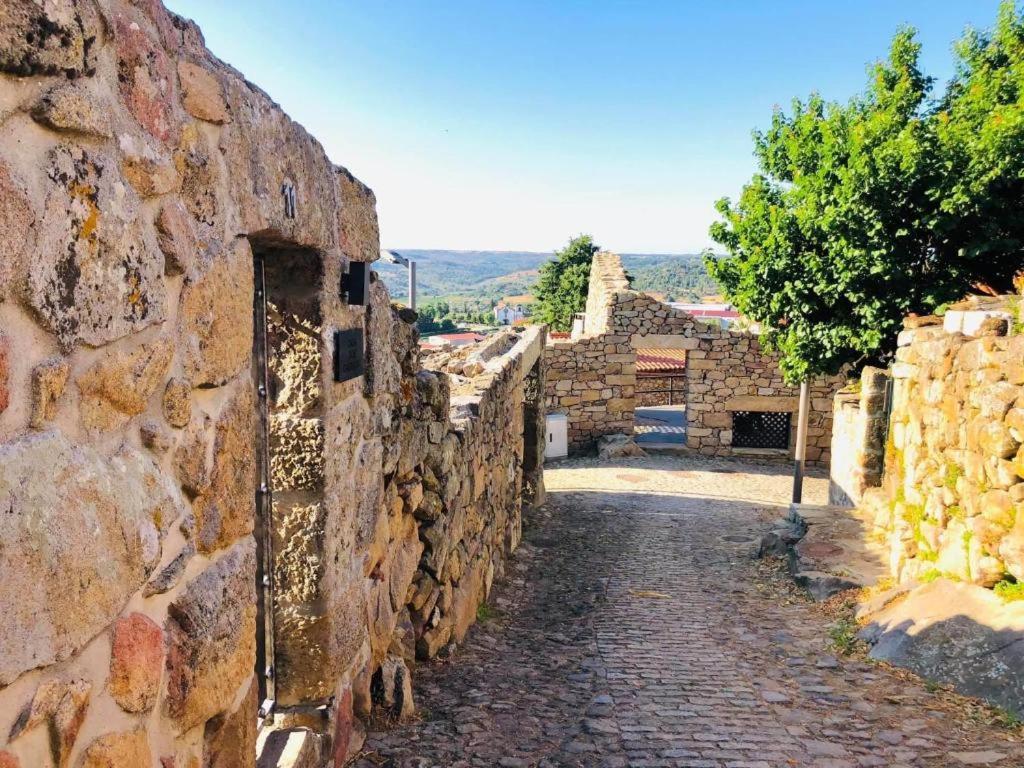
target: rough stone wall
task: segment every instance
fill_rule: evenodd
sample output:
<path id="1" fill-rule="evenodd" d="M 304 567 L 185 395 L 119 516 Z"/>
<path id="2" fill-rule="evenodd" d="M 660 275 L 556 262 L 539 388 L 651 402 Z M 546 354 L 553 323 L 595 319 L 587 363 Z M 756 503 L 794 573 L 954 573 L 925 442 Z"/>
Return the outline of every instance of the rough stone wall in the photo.
<path id="1" fill-rule="evenodd" d="M 373 193 L 327 158 L 321 146 L 261 91 L 206 50 L 199 29 L 150 0 L 10 0 L 0 12 L 0 396 L 0 660 L 0 766 L 247 766 L 255 764 L 257 689 L 254 673 L 257 617 L 255 522 L 257 393 L 252 376 L 254 252 L 271 262 L 302 256 L 291 277 L 315 292 L 300 313 L 273 302 L 272 483 L 278 485 L 273 527 L 281 665 L 276 671 L 282 706 L 323 700 L 327 714 L 282 711 L 279 725 L 310 725 L 323 734 L 324 757 L 340 766 L 358 741 L 353 716 L 371 707 L 370 680 L 379 679 L 379 705 L 407 713 L 409 672 L 399 660 L 424 637 L 425 655 L 462 636 L 507 551 L 518 541 L 521 483 L 540 469 L 523 465 L 522 414 L 543 419 L 543 407 L 523 401 L 525 365 L 540 355 L 542 332 L 528 334 L 473 377 L 452 421 L 445 376 L 421 370 L 412 320 L 392 308 L 382 283 L 374 283 L 369 307 L 348 307 L 338 297 L 339 274 L 348 260 L 376 260 L 379 248 Z M 367 334 L 367 375 L 342 383 L 332 381 L 333 331 L 359 327 Z M 296 216 L 286 217 L 281 188 L 295 188 Z"/>
<path id="2" fill-rule="evenodd" d="M 796 414 L 799 390 L 783 383 L 777 357 L 762 351 L 756 335 L 709 325 L 648 296 L 630 289 L 618 256 L 602 252 L 594 256 L 588 293 L 588 315 L 583 338 L 554 342 L 547 347 L 547 409 L 567 412 L 570 452 L 588 451 L 601 435 L 632 432 L 636 404 L 636 348 L 667 348 L 687 350 L 686 376 L 687 447 L 706 455 L 730 455 L 745 451 L 732 447 L 732 411 L 778 411 Z M 843 381 L 839 376 L 812 381 L 808 434 L 807 461 L 827 464 L 831 437 L 832 397 Z M 598 312 L 596 322 L 590 319 L 591 306 Z M 797 429 L 794 415 L 791 430 Z"/>
<path id="3" fill-rule="evenodd" d="M 885 371 L 868 366 L 862 372 L 858 386 L 846 388 L 836 393 L 833 403 L 833 417 L 830 467 L 829 504 L 854 508 L 861 500 L 866 489 L 880 486 L 882 477 L 887 429 L 886 391 L 889 378 Z"/>
<path id="4" fill-rule="evenodd" d="M 888 537 L 892 574 L 902 580 L 942 575 L 989 587 L 1008 575 L 1024 581 L 1024 336 L 1020 331 L 1021 298 L 1015 296 L 992 300 L 975 300 L 953 308 L 942 318 L 909 318 L 898 340 L 897 362 L 892 367 L 894 390 L 882 488 L 867 491 L 863 503 L 875 512 L 876 535 Z"/>

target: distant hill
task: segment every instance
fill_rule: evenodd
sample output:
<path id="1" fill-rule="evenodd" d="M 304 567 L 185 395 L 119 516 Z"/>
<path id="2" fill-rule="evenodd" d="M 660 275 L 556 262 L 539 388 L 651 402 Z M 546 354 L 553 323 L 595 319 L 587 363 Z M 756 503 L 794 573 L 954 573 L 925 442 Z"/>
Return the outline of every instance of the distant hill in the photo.
<path id="1" fill-rule="evenodd" d="M 554 257 L 553 253 L 505 251 L 461 251 L 402 249 L 401 254 L 417 261 L 417 286 L 420 300 L 462 298 L 485 303 L 506 297 L 532 293 L 540 265 Z M 637 290 L 660 292 L 673 300 L 692 301 L 719 292 L 718 286 L 708 274 L 699 254 L 622 254 L 623 263 Z M 406 276 L 404 267 L 377 262 L 374 267 L 384 278 L 393 297 L 399 299 L 406 297 Z"/>

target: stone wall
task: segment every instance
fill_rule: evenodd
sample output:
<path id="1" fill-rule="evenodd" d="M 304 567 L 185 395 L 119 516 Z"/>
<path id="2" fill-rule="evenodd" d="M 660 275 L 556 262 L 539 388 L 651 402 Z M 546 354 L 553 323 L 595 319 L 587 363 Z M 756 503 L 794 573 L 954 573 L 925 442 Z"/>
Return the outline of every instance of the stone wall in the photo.
<path id="1" fill-rule="evenodd" d="M 347 262 L 376 260 L 379 250 L 374 196 L 265 94 L 207 51 L 198 28 L 151 0 L 68 0 L 47 4 L 7 2 L 0 31 L 0 505 L 0 614 L 0 766 L 252 766 L 262 679 L 254 671 L 263 625 L 256 563 L 265 559 L 275 590 L 267 610 L 275 625 L 277 709 L 266 725 L 307 728 L 309 748 L 337 766 L 358 746 L 358 720 L 376 706 L 400 715 L 410 711 L 410 663 L 461 638 L 519 535 L 522 484 L 536 497 L 544 489 L 534 443 L 544 410 L 540 401 L 542 330 L 528 331 L 459 382 L 450 403 L 448 375 L 422 369 L 412 315 L 392 307 L 383 283 L 374 281 L 368 306 L 347 306 L 336 290 Z M 255 386 L 253 362 L 254 268 L 266 265 L 270 386 Z M 366 339 L 366 374 L 340 383 L 332 378 L 335 330 L 363 329 Z M 261 402 L 266 402 L 271 513 L 259 515 L 256 508 Z M 282 189 L 295 189 L 296 210 L 286 212 Z M 264 527 L 271 548 L 256 546 Z"/>
<path id="2" fill-rule="evenodd" d="M 740 453 L 787 456 L 796 444 L 791 437 L 789 453 L 732 448 L 732 412 L 740 411 L 793 413 L 792 430 L 795 435 L 799 389 L 784 384 L 776 356 L 763 352 L 756 335 L 705 324 L 690 315 L 629 288 L 619 256 L 602 252 L 593 256 L 583 336 L 569 341 L 553 341 L 547 348 L 547 407 L 567 414 L 570 452 L 589 451 L 601 435 L 632 432 L 636 404 L 636 348 L 686 349 L 686 378 L 687 446 L 701 454 L 720 456 Z M 807 461 L 827 464 L 831 437 L 832 397 L 844 380 L 839 376 L 812 381 L 808 436 Z"/>
<path id="3" fill-rule="evenodd" d="M 952 308 L 943 318 L 910 318 L 899 338 L 896 363 L 892 367 L 894 390 L 882 486 L 865 493 L 863 504 L 874 513 L 876 535 L 888 538 L 892 574 L 900 580 L 927 579 L 944 576 L 989 587 L 1004 578 L 1024 579 L 1024 338 L 1020 326 L 1021 297 L 1012 296 L 999 299 L 975 299 Z"/>
<path id="4" fill-rule="evenodd" d="M 838 506 L 855 507 L 861 500 L 865 491 L 881 484 L 884 461 L 884 448 L 887 430 L 887 390 L 889 378 L 885 371 L 869 366 L 863 369 L 860 380 L 853 386 L 845 388 L 836 393 L 833 403 L 833 416 L 830 469 L 829 503 Z"/>

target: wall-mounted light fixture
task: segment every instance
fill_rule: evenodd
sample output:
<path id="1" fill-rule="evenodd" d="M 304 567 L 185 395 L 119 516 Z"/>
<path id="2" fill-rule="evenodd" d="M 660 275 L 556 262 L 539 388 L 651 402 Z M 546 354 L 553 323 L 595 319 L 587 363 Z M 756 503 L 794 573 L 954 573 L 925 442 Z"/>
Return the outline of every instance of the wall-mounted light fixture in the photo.
<path id="1" fill-rule="evenodd" d="M 370 272 L 369 265 L 365 262 L 350 261 L 345 272 L 342 273 L 340 283 L 340 297 L 350 306 L 361 306 L 366 304 L 369 296 L 369 280 Z"/>
<path id="2" fill-rule="evenodd" d="M 385 250 L 381 252 L 381 259 L 383 262 L 401 265 L 406 267 L 408 271 L 408 290 L 409 300 L 408 307 L 413 310 L 416 310 L 416 262 L 413 260 L 400 254 L 399 252 L 391 250 Z"/>

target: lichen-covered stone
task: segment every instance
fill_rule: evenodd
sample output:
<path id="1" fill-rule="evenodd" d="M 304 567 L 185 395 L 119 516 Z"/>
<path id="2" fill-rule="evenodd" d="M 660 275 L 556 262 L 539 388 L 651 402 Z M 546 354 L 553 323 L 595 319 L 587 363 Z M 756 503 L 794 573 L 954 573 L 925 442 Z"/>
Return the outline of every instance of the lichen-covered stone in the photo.
<path id="1" fill-rule="evenodd" d="M 156 703 L 164 657 L 164 641 L 162 629 L 144 614 L 132 613 L 119 619 L 113 628 L 110 673 L 107 684 L 110 694 L 122 709 L 128 712 L 136 713 L 149 711 Z"/>
<path id="2" fill-rule="evenodd" d="M 251 537 L 245 537 L 187 585 L 184 592 L 169 606 L 169 617 L 166 627 L 168 650 L 166 669 L 166 710 L 177 726 L 178 732 L 184 732 L 227 709 L 244 683 L 252 677 L 255 658 L 256 610 L 255 577 L 255 543 Z"/>
<path id="3" fill-rule="evenodd" d="M 173 355 L 173 349 L 166 339 L 158 338 L 150 343 L 145 343 L 128 351 L 117 351 L 109 353 L 84 372 L 76 381 L 82 394 L 82 421 L 90 428 L 109 430 L 122 426 L 130 417 L 140 414 L 146 409 L 149 398 L 153 396 L 163 382 L 165 373 Z"/>
<path id="4" fill-rule="evenodd" d="M 161 457 L 169 451 L 173 444 L 173 440 L 170 432 L 164 424 L 154 419 L 148 419 L 139 424 L 139 434 L 142 445 Z"/>
<path id="5" fill-rule="evenodd" d="M 244 239 L 224 253 L 205 261 L 186 281 L 179 310 L 179 324 L 180 342 L 184 349 L 184 371 L 186 378 L 198 387 L 222 385 L 248 365 L 252 347 L 252 254 Z"/>
<path id="6" fill-rule="evenodd" d="M 165 386 L 162 402 L 164 417 L 171 426 L 178 428 L 184 428 L 190 423 L 192 411 L 191 388 L 187 381 L 180 378 L 171 378 Z"/>
<path id="7" fill-rule="evenodd" d="M 179 61 L 178 70 L 181 86 L 183 106 L 187 112 L 196 118 L 217 124 L 222 124 L 230 120 L 220 84 L 211 72 L 202 67 L 187 61 Z"/>
<path id="8" fill-rule="evenodd" d="M 0 612 L 5 617 L 4 632 L 0 633 L 0 685 L 8 684 L 25 671 L 68 658 L 114 619 L 130 597 L 144 582 L 160 556 L 160 532 L 177 515 L 176 506 L 164 488 L 156 467 L 142 455 L 128 450 L 109 458 L 89 447 L 73 445 L 58 431 L 29 436 L 0 447 L 0 506 L 8 512 L 0 517 L 0 538 L 4 543 L 4 557 L 0 559 Z"/>
<path id="9" fill-rule="evenodd" d="M 28 302 L 66 350 L 79 341 L 95 346 L 114 340 L 164 318 L 165 290 L 161 279 L 163 262 L 152 236 L 141 225 L 137 200 L 120 182 L 117 161 L 100 151 L 62 144 L 51 152 L 47 172 L 47 199 L 39 228 L 37 257 L 28 263 Z"/>
<path id="10" fill-rule="evenodd" d="M 8 0 L 4 6 L 3 22 L 0 26 L 0 71 L 23 77 L 31 75 L 64 75 L 69 78 L 92 74 L 95 68 L 96 42 L 102 28 L 102 23 L 95 7 L 90 3 L 39 3 L 32 0 Z"/>
<path id="11" fill-rule="evenodd" d="M 121 99 L 140 126 L 158 140 L 165 142 L 171 138 L 176 126 L 173 107 L 174 89 L 173 67 L 170 59 L 162 47 L 148 34 L 146 25 L 140 24 L 134 14 L 123 10 L 114 17 L 114 36 L 116 40 L 118 81 Z"/>
<path id="12" fill-rule="evenodd" d="M 251 387 L 247 384 L 241 386 L 223 409 L 217 421 L 210 484 L 195 501 L 193 506 L 197 517 L 197 547 L 202 552 L 212 552 L 252 532 L 255 508 L 255 405 Z"/>
<path id="13" fill-rule="evenodd" d="M 112 135 L 111 118 L 111 105 L 104 99 L 98 97 L 86 86 L 71 84 L 57 85 L 45 93 L 33 108 L 31 113 L 34 120 L 54 130 L 72 132 L 109 139 Z"/>
<path id="14" fill-rule="evenodd" d="M 55 357 L 38 364 L 32 371 L 32 395 L 30 421 L 31 426 L 38 429 L 43 427 L 54 418 L 58 401 L 64 392 L 70 369 L 67 361 L 62 358 Z"/>
<path id="15" fill-rule="evenodd" d="M 101 736 L 91 743 L 82 756 L 78 768 L 126 768 L 130 766 L 148 767 L 154 763 L 145 730 L 140 728 L 129 732 L 112 733 Z"/>

